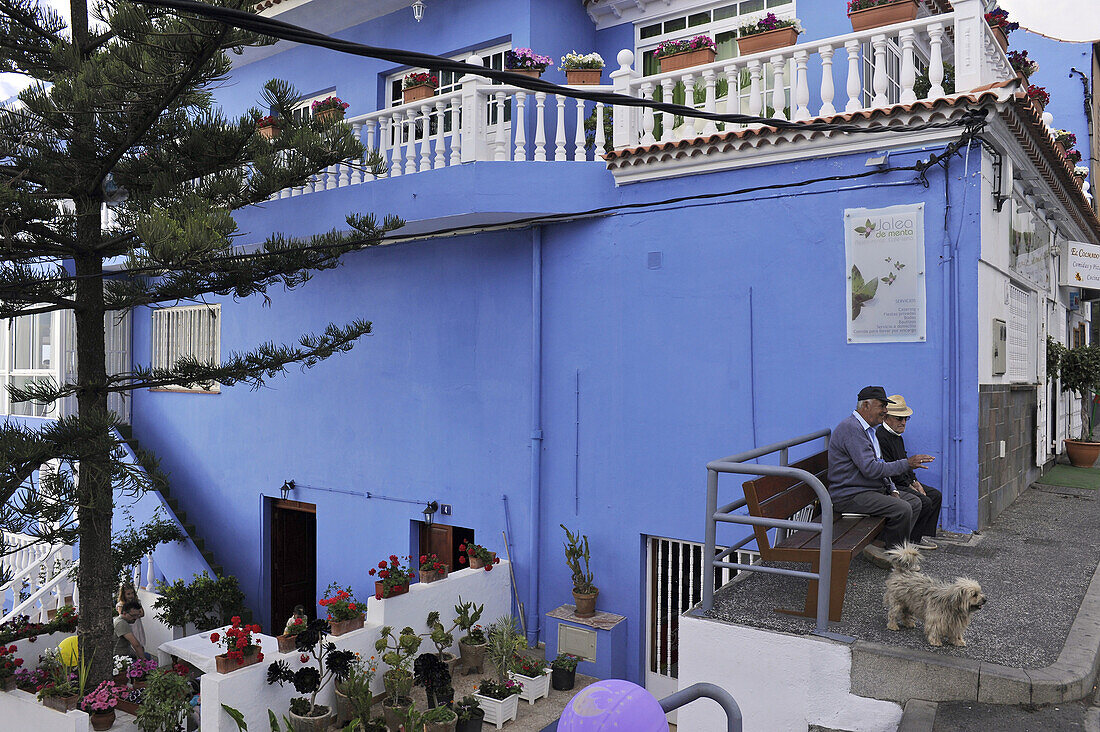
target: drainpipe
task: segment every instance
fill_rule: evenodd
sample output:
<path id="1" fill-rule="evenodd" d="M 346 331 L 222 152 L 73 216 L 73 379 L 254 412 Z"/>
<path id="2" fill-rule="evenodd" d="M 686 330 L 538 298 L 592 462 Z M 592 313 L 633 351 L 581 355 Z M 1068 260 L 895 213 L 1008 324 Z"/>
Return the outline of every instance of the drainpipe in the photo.
<path id="1" fill-rule="evenodd" d="M 954 262 L 950 243 L 950 188 L 949 163 L 945 161 L 944 171 L 945 183 L 945 204 L 944 233 L 941 251 L 942 273 L 942 343 L 942 412 L 945 425 L 953 425 L 952 402 L 951 393 L 953 386 L 951 344 L 952 340 L 951 325 L 953 321 L 951 314 L 951 305 Z M 950 427 L 941 432 L 943 464 L 941 475 L 943 490 L 947 490 L 953 464 L 951 458 L 953 443 Z M 959 502 L 956 491 L 952 490 L 952 530 L 959 530 Z"/>
<path id="2" fill-rule="evenodd" d="M 530 533 L 530 545 L 528 601 L 526 605 L 527 620 L 526 624 L 528 647 L 536 647 L 540 634 L 539 589 L 540 581 L 541 546 L 541 448 L 543 436 L 541 425 L 542 346 L 541 339 L 542 311 L 542 228 L 537 226 L 532 229 L 531 238 L 532 262 L 531 266 L 532 298 L 531 313 L 532 335 L 531 385 L 532 430 L 531 435 Z"/>

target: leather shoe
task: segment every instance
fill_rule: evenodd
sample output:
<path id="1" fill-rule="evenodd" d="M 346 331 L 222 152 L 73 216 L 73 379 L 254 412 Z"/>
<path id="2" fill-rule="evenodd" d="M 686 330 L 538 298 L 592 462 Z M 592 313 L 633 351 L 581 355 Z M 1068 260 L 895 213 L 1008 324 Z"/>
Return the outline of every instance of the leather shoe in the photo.
<path id="1" fill-rule="evenodd" d="M 886 569 L 891 569 L 892 565 L 883 548 L 870 544 L 863 549 L 863 556 L 866 560 L 879 567 Z"/>
<path id="2" fill-rule="evenodd" d="M 928 537 L 924 537 L 918 542 L 914 542 L 914 546 L 919 549 L 924 550 L 933 550 L 938 549 L 938 544 Z"/>

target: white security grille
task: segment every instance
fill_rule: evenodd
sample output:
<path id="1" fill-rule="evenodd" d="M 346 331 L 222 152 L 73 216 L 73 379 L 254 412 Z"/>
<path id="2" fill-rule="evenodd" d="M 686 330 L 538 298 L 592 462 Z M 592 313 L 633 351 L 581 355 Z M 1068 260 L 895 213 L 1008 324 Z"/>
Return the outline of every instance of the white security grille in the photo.
<path id="1" fill-rule="evenodd" d="M 179 359 L 186 356 L 191 356 L 204 363 L 217 364 L 220 358 L 220 305 L 199 305 L 157 309 L 153 311 L 152 332 L 153 349 L 151 365 L 155 368 L 172 368 Z M 215 392 L 220 390 L 218 384 L 214 383 L 204 388 L 196 387 L 192 390 Z"/>
<path id="2" fill-rule="evenodd" d="M 1009 309 L 1007 327 L 1008 332 L 1007 355 L 1007 378 L 1012 381 L 1031 381 L 1030 335 L 1032 331 L 1030 320 L 1031 294 L 1009 282 L 1008 287 Z"/>
<path id="3" fill-rule="evenodd" d="M 672 678 L 678 678 L 678 619 L 681 614 L 701 601 L 704 544 L 650 536 L 648 543 L 648 566 L 647 601 L 648 605 L 647 660 L 649 674 Z M 723 586 L 739 574 L 738 570 L 729 568 L 713 568 L 715 589 Z M 736 552 L 736 563 L 747 564 L 759 562 L 758 552 L 741 550 Z M 723 551 L 725 547 L 717 547 L 716 551 Z"/>

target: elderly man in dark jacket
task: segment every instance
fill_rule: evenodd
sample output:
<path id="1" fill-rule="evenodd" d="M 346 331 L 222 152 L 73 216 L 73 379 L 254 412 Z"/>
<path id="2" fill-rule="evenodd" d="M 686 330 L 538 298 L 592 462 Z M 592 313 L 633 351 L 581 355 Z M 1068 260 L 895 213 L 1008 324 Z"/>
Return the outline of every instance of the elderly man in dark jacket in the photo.
<path id="1" fill-rule="evenodd" d="M 914 517 L 920 515 L 921 503 L 916 494 L 898 492 L 891 479 L 911 469 L 924 468 L 933 458 L 927 455 L 916 455 L 888 462 L 884 459 L 875 429 L 882 423 L 891 402 L 882 386 L 867 386 L 859 392 L 856 410 L 832 431 L 828 451 L 828 468 L 829 490 L 835 513 L 858 513 L 885 517 L 885 526 L 881 537 L 887 551 L 901 544 L 911 535 Z M 870 560 L 881 566 L 890 566 L 883 549 L 871 545 L 864 551 Z"/>
<path id="2" fill-rule="evenodd" d="M 942 503 L 942 492 L 919 482 L 913 469 L 905 472 L 892 478 L 895 487 L 904 494 L 909 493 L 917 496 L 921 503 L 920 515 L 914 514 L 915 519 L 908 539 L 922 549 L 931 550 L 939 547 L 932 539 L 936 534 Z M 906 449 L 902 435 L 913 412 L 901 394 L 889 396 L 892 403 L 888 405 L 883 424 L 876 429 L 884 461 L 907 459 Z"/>

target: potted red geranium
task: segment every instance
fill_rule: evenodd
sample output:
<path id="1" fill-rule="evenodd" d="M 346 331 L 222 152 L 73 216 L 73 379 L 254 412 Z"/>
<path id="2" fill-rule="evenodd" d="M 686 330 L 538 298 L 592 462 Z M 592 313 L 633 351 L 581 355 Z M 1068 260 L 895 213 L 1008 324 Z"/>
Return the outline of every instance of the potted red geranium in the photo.
<path id="1" fill-rule="evenodd" d="M 403 93 L 403 102 L 408 103 L 425 99 L 434 95 L 438 82 L 438 76 L 429 72 L 415 72 L 406 75 L 403 79 L 402 87 Z"/>
<path id="2" fill-rule="evenodd" d="M 320 122 L 324 122 L 330 118 L 343 119 L 345 111 L 350 105 L 336 96 L 329 96 L 323 100 L 319 100 L 312 102 L 311 109 L 314 119 Z"/>
<path id="3" fill-rule="evenodd" d="M 1041 114 L 1050 100 L 1049 94 L 1045 88 L 1037 85 L 1030 85 L 1026 91 L 1027 97 L 1037 106 L 1039 114 Z"/>
<path id="4" fill-rule="evenodd" d="M 255 125 L 258 133 L 262 136 L 269 140 L 277 138 L 281 131 L 282 119 L 275 115 L 269 115 L 255 119 Z"/>
<path id="5" fill-rule="evenodd" d="M 488 550 L 482 546 L 472 542 L 468 542 L 460 545 L 459 550 L 469 555 L 470 569 L 479 569 L 483 568 L 487 571 L 491 571 L 494 565 L 499 563 L 496 553 Z M 460 556 L 459 561 L 463 563 L 464 557 Z"/>
<path id="6" fill-rule="evenodd" d="M 363 627 L 366 604 L 356 599 L 350 586 L 344 588 L 334 582 L 326 588 L 326 596 L 318 603 L 327 610 L 327 618 L 331 626 L 331 635 L 338 636 Z"/>
<path id="7" fill-rule="evenodd" d="M 448 565 L 439 560 L 436 554 L 420 555 L 420 581 L 424 583 L 430 583 L 447 577 L 449 568 Z"/>
<path id="8" fill-rule="evenodd" d="M 0 645 L 0 689 L 7 691 L 13 690 L 16 686 L 16 670 L 20 668 L 23 663 L 23 659 L 14 658 L 14 653 L 19 649 L 14 644 L 8 647 Z"/>
<path id="9" fill-rule="evenodd" d="M 375 597 L 380 600 L 408 592 L 410 581 L 416 577 L 415 573 L 408 567 L 403 564 L 402 559 L 396 555 L 390 555 L 388 562 L 384 560 L 379 562 L 377 568 L 373 568 L 368 572 L 372 576 L 377 575 L 380 579 L 375 582 Z M 407 556 L 403 560 L 411 559 Z"/>
<path id="10" fill-rule="evenodd" d="M 985 14 L 985 19 L 993 31 L 994 35 L 1002 49 L 1007 51 L 1009 43 L 1007 34 L 1019 28 L 1019 23 L 1009 21 L 1007 11 L 1001 8 L 997 8 Z"/>
<path id="11" fill-rule="evenodd" d="M 848 15 L 852 25 L 853 31 L 857 32 L 916 19 L 919 6 L 917 0 L 849 0 L 848 7 Z"/>
<path id="12" fill-rule="evenodd" d="M 243 625 L 239 616 L 233 616 L 231 620 L 231 626 L 224 631 L 224 637 L 215 632 L 210 635 L 211 642 L 216 644 L 223 643 L 226 648 L 226 653 L 215 656 L 217 672 L 222 674 L 263 661 L 264 655 L 258 642 L 253 642 L 252 634 L 263 632 L 259 625 Z"/>

